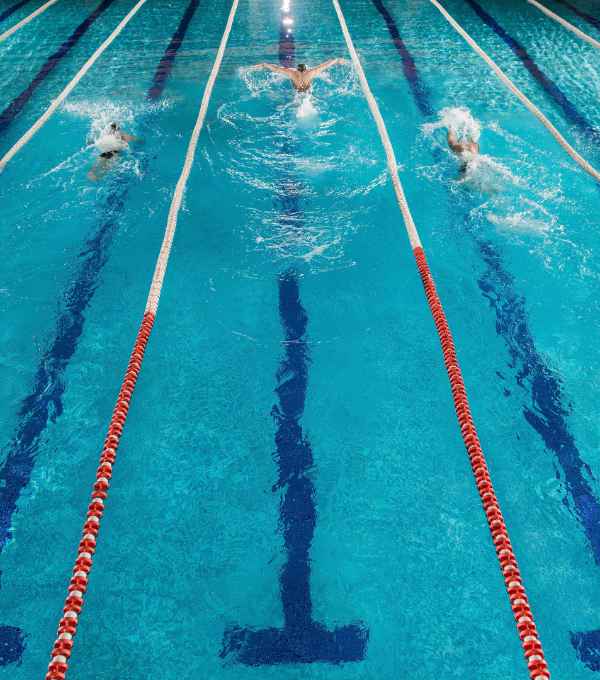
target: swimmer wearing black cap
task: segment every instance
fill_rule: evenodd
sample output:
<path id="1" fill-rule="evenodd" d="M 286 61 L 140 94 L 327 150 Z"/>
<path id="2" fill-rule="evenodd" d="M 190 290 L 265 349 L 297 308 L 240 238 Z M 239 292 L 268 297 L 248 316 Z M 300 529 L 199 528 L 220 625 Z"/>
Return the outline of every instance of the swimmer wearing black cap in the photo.
<path id="1" fill-rule="evenodd" d="M 297 68 L 289 68 L 269 63 L 260 63 L 250 67 L 250 70 L 265 69 L 287 76 L 291 81 L 294 88 L 299 92 L 307 92 L 311 87 L 313 79 L 321 75 L 324 71 L 337 64 L 343 64 L 345 60 L 338 58 L 327 61 L 313 68 L 309 68 L 304 64 L 298 64 Z"/>

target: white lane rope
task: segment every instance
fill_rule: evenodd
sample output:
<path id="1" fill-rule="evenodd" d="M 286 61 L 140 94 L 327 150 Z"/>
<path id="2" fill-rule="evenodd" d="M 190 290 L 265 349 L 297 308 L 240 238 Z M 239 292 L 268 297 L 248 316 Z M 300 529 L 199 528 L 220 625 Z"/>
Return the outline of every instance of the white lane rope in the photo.
<path id="1" fill-rule="evenodd" d="M 146 311 L 154 315 L 156 314 L 174 237 L 177 226 L 177 222 L 187 183 L 193 164 L 199 137 L 202 129 L 216 79 L 219 72 L 237 9 L 239 0 L 234 0 L 230 12 L 229 16 L 208 81 L 205 87 L 197 119 L 188 146 L 182 171 L 175 189 L 169 211 L 165 233 L 156 264 L 147 300 Z"/>
<path id="2" fill-rule="evenodd" d="M 59 1 L 57 0 L 49 0 L 36 10 L 0 35 L 0 44 L 26 25 L 53 5 Z"/>
<path id="3" fill-rule="evenodd" d="M 584 158 L 576 151 L 542 112 L 538 108 L 510 79 L 500 68 L 445 9 L 437 0 L 430 0 L 454 29 L 487 64 L 501 81 L 526 107 L 546 128 L 558 143 L 577 164 L 597 181 L 600 182 L 600 173 Z"/>
<path id="4" fill-rule="evenodd" d="M 338 0 L 332 0 L 346 43 L 349 52 L 363 92 L 377 126 L 381 140 L 385 150 L 388 167 L 399 207 L 401 211 L 412 249 L 421 247 L 420 238 L 406 199 L 399 176 L 396 158 L 386 126 L 381 114 L 377 103 L 371 91 L 348 29 L 345 19 L 340 7 Z"/>
<path id="5" fill-rule="evenodd" d="M 120 34 L 130 21 L 148 0 L 140 0 L 121 21 L 109 36 L 92 55 L 85 63 L 75 76 L 50 105 L 42 115 L 29 129 L 10 149 L 0 160 L 0 172 L 2 172 L 8 163 L 33 137 L 45 124 L 66 99 L 81 80 L 104 52 Z"/>
<path id="6" fill-rule="evenodd" d="M 535 7 L 549 17 L 577 36 L 597 49 L 600 49 L 600 42 L 585 33 L 577 27 L 552 11 L 541 3 L 536 0 L 527 0 L 527 2 Z"/>

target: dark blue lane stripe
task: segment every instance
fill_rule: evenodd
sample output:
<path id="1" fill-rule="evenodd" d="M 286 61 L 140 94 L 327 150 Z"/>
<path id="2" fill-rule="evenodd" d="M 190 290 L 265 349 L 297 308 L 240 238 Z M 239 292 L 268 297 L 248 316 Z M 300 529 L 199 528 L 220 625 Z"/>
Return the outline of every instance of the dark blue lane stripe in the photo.
<path id="1" fill-rule="evenodd" d="M 103 0 L 90 15 L 77 27 L 69 37 L 46 61 L 31 82 L 0 114 L 0 131 L 5 130 L 26 105 L 36 90 L 52 72 L 62 60 L 79 41 L 98 18 L 116 0 Z"/>
<path id="2" fill-rule="evenodd" d="M 13 13 L 17 11 L 22 7 L 27 4 L 31 0 L 21 0 L 14 5 L 6 9 L 4 12 L 0 13 L 0 22 L 2 22 L 6 19 L 10 17 Z"/>
<path id="3" fill-rule="evenodd" d="M 562 383 L 556 373 L 547 365 L 537 349 L 527 317 L 525 297 L 515 291 L 515 279 L 505 270 L 500 253 L 493 242 L 482 237 L 472 224 L 468 215 L 463 218 L 466 231 L 472 237 L 486 267 L 478 282 L 478 286 L 494 311 L 496 318 L 496 331 L 506 344 L 518 386 L 529 391 L 531 395 L 531 404 L 523 406 L 523 416 L 532 428 L 536 431 L 563 471 L 566 493 L 586 536 L 596 563 L 600 567 L 600 501 L 594 493 L 594 476 L 590 467 L 583 459 L 574 438 L 569 429 L 567 420 L 571 410 L 565 406 Z M 576 633 L 572 635 L 572 640 L 583 662 L 594 670 L 600 670 L 600 630 L 587 633 Z M 415 77 L 419 79 L 418 70 L 415 64 Z M 437 156 L 435 161 L 440 162 L 441 158 Z M 423 87 L 421 91 L 426 93 L 427 89 Z"/>
<path id="4" fill-rule="evenodd" d="M 148 96 L 149 99 L 158 99 L 161 95 L 164 89 L 165 84 L 170 75 L 183 40 L 187 32 L 190 23 L 199 5 L 199 0 L 191 0 L 181 20 L 177 30 L 173 35 L 169 45 L 166 50 L 158 66 L 154 75 L 153 84 L 149 91 Z"/>
<path id="5" fill-rule="evenodd" d="M 566 119 L 581 130 L 583 134 L 597 142 L 600 142 L 600 134 L 568 98 L 555 82 L 550 79 L 540 68 L 529 54 L 524 46 L 513 37 L 487 12 L 474 0 L 465 0 L 482 21 L 495 32 L 520 60 L 528 71 L 562 111 Z"/>
<path id="6" fill-rule="evenodd" d="M 301 425 L 306 396 L 310 358 L 307 336 L 308 316 L 301 302 L 298 271 L 291 267 L 278 277 L 279 313 L 285 336 L 285 353 L 278 370 L 276 391 L 279 403 L 271 410 L 278 429 L 275 436 L 276 449 L 275 458 L 279 472 L 274 491 L 283 490 L 280 513 L 286 559 L 280 573 L 280 593 L 284 618 L 284 628 L 242 628 L 238 626 L 226 630 L 220 655 L 224 658 L 231 656 L 239 663 L 251 666 L 283 664 L 339 663 L 363 660 L 368 640 L 368 630 L 362 623 L 340 626 L 330 630 L 314 619 L 310 584 L 311 576 L 310 551 L 317 519 L 314 484 L 311 475 L 314 459 L 310 442 Z M 279 183 L 280 223 L 287 228 L 303 229 L 304 221 L 298 195 L 299 182 L 290 169 Z M 282 66 L 294 67 L 295 45 L 293 36 L 281 24 L 279 44 L 279 59 Z M 297 153 L 290 137 L 286 137 L 281 146 L 282 157 L 291 158 Z"/>
<path id="7" fill-rule="evenodd" d="M 600 20 L 584 12 L 577 8 L 577 7 L 567 0 L 556 0 L 554 1 L 565 6 L 571 10 L 575 14 L 592 26 L 599 30 L 600 30 Z"/>
<path id="8" fill-rule="evenodd" d="M 393 43 L 402 61 L 404 75 L 412 91 L 413 97 L 418 108 L 423 117 L 430 117 L 433 113 L 432 108 L 429 100 L 429 96 L 424 84 L 420 77 L 414 60 L 411 53 L 406 46 L 401 36 L 397 26 L 393 18 L 381 0 L 372 0 L 374 5 L 381 15 L 385 22 Z"/>
<path id="9" fill-rule="evenodd" d="M 54 422 L 63 412 L 62 400 L 66 387 L 64 376 L 84 329 L 86 310 L 100 282 L 100 275 L 110 255 L 109 250 L 118 227 L 129 188 L 128 184 L 121 182 L 111 191 L 101 209 L 100 227 L 85 243 L 79 255 L 80 265 L 71 283 L 62 297 L 61 311 L 58 318 L 53 339 L 42 357 L 36 373 L 32 392 L 22 401 L 18 414 L 18 421 L 13 438 L 9 444 L 0 469 L 0 553 L 12 536 L 11 528 L 19 497 L 30 481 L 42 437 L 49 422 Z M 21 630 L 9 626 L 0 626 L 0 666 L 19 661 L 23 652 L 25 639 Z M 169 58 L 174 61 L 191 19 L 189 11 L 198 7 L 198 0 L 191 0 L 175 34 L 180 40 L 173 52 L 173 41 L 168 45 Z M 162 95 L 167 79 L 161 77 L 157 86 L 157 74 L 164 60 L 163 55 L 147 95 L 152 100 Z"/>

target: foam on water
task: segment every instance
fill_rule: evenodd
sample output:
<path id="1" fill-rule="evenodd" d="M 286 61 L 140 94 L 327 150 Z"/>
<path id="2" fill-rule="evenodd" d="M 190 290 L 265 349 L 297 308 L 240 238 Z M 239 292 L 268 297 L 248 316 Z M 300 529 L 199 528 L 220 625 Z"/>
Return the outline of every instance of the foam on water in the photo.
<path id="1" fill-rule="evenodd" d="M 105 99 L 103 100 L 90 100 L 66 101 L 62 109 L 69 114 L 80 118 L 84 118 L 90 120 L 90 139 L 97 140 L 103 136 L 111 123 L 115 122 L 122 126 L 130 125 L 134 125 L 137 115 L 143 111 L 140 110 L 136 111 L 130 106 Z"/>
<path id="2" fill-rule="evenodd" d="M 314 122 L 318 115 L 318 111 L 315 106 L 314 99 L 310 93 L 304 93 L 306 94 L 301 94 L 296 97 L 297 108 L 296 112 L 296 116 L 299 121 L 310 122 Z"/>
<path id="3" fill-rule="evenodd" d="M 423 124 L 422 129 L 426 135 L 431 136 L 439 129 L 450 130 L 454 131 L 459 141 L 466 141 L 470 140 L 478 142 L 481 135 L 481 125 L 473 116 L 468 108 L 464 107 L 448 107 L 441 110 L 437 121 L 431 123 Z"/>
<path id="4" fill-rule="evenodd" d="M 216 115 L 222 130 L 214 138 L 227 137 L 228 160 L 225 171 L 240 187 L 264 193 L 264 201 L 260 207 L 246 208 L 247 218 L 242 221 L 249 233 L 250 251 L 262 251 L 274 260 L 295 260 L 309 265 L 311 271 L 354 266 L 354 262 L 345 253 L 347 237 L 365 226 L 365 215 L 353 214 L 343 207 L 349 199 L 378 190 L 387 180 L 387 173 L 382 167 L 378 148 L 365 148 L 357 142 L 357 130 L 364 128 L 375 134 L 370 119 L 361 116 L 354 124 L 347 125 L 348 97 L 363 97 L 349 68 L 335 68 L 324 77 L 317 79 L 311 92 L 295 93 L 290 83 L 282 76 L 265 70 L 239 69 L 238 73 L 248 92 L 248 96 L 221 104 Z M 288 211 L 282 221 L 280 204 L 286 205 L 291 191 L 301 204 L 301 211 Z M 217 165 L 220 151 L 207 147 L 207 163 Z M 332 201 L 341 206 L 339 210 L 323 209 Z M 257 145 L 256 139 L 271 140 Z"/>
<path id="5" fill-rule="evenodd" d="M 463 155 L 466 165 L 462 178 L 457 181 L 468 184 L 482 193 L 496 193 L 505 190 L 509 185 L 520 186 L 524 185 L 523 179 L 513 173 L 509 168 L 489 155 L 484 154 L 474 155 L 466 153 Z"/>

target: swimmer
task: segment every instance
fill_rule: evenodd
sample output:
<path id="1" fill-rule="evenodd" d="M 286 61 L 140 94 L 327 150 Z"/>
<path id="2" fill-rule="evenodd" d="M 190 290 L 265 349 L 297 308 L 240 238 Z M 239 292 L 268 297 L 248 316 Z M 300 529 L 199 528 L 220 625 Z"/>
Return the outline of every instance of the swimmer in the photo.
<path id="1" fill-rule="evenodd" d="M 249 70 L 266 69 L 287 76 L 291 81 L 294 88 L 299 92 L 306 92 L 311 88 L 312 80 L 334 65 L 345 63 L 344 59 L 336 58 L 327 61 L 313 68 L 309 68 L 304 64 L 298 64 L 297 68 L 288 68 L 269 63 L 262 63 L 251 66 Z"/>
<path id="2" fill-rule="evenodd" d="M 461 158 L 461 166 L 460 170 L 461 174 L 465 174 L 469 162 L 479 155 L 480 148 L 478 143 L 471 139 L 464 141 L 459 141 L 454 130 L 448 129 L 447 139 L 449 148 L 458 156 Z"/>
<path id="3" fill-rule="evenodd" d="M 107 133 L 103 140 L 103 146 L 108 147 L 100 153 L 99 158 L 95 165 L 88 173 L 88 178 L 93 181 L 98 181 L 102 176 L 106 174 L 122 150 L 128 147 L 130 141 L 137 141 L 137 138 L 122 131 L 117 123 L 112 122 Z"/>

